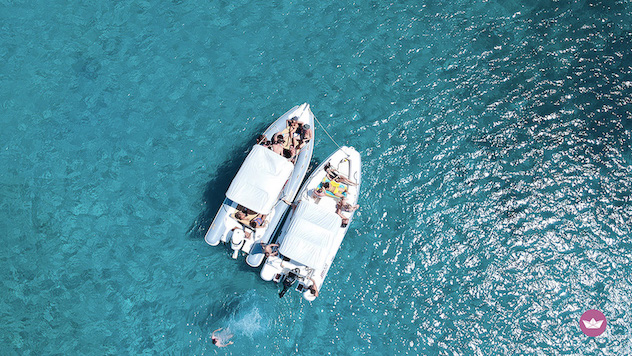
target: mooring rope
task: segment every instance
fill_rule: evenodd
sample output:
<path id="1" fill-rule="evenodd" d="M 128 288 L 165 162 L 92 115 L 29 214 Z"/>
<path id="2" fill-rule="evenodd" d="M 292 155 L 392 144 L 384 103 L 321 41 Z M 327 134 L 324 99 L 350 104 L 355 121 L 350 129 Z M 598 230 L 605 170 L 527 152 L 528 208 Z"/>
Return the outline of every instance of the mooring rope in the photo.
<path id="1" fill-rule="evenodd" d="M 337 143 L 333 138 L 327 131 L 318 119 L 314 116 L 314 118 L 319 125 L 327 135 L 338 148 L 341 149 L 341 146 L 337 144 Z M 345 153 L 346 155 L 346 152 Z"/>
<path id="2" fill-rule="evenodd" d="M 337 144 L 337 143 L 333 138 L 327 131 L 318 119 L 314 116 L 314 118 L 319 125 L 327 135 L 338 148 L 343 151 L 343 152 L 347 157 L 347 158 L 351 156 L 344 150 L 342 150 L 341 146 Z M 357 182 L 350 181 L 353 183 L 357 186 Z M 347 179 L 351 180 L 349 178 L 349 177 Z"/>

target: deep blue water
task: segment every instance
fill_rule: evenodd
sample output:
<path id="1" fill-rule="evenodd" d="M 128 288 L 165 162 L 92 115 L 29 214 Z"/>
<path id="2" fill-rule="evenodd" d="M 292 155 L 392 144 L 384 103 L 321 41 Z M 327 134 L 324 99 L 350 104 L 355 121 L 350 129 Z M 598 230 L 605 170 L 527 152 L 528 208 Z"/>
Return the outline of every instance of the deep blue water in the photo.
<path id="1" fill-rule="evenodd" d="M 468 354 L 632 354 L 632 5 L 631 1 L 492 1 L 310 2 L 186 1 L 5 1 L 0 2 L 0 353 L 5 354 L 327 354 Z M 254 137 L 279 114 L 305 101 L 339 144 L 354 145 L 363 156 L 362 206 L 341 248 L 319 298 L 310 304 L 294 293 L 279 300 L 276 287 L 259 279 L 257 270 L 231 260 L 229 250 L 204 244 L 204 233 Z M 601 309 L 609 320 L 606 332 L 595 339 L 584 336 L 578 326 L 580 314 L 591 308 Z M 235 344 L 221 351 L 210 344 L 211 331 L 230 326 Z M 318 129 L 314 161 L 322 160 L 337 147 Z"/>

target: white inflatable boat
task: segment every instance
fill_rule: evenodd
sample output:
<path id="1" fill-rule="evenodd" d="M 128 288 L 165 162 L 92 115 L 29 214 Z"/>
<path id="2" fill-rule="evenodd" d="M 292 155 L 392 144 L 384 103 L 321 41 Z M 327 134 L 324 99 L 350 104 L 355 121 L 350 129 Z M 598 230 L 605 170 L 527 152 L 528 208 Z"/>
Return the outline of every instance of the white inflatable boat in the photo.
<path id="1" fill-rule="evenodd" d="M 312 132 L 312 138 L 298 152 L 293 162 L 287 158 L 260 144 L 254 145 L 227 190 L 226 197 L 205 236 L 205 240 L 209 245 L 216 246 L 221 242 L 230 244 L 234 252 L 232 257 L 236 259 L 241 251 L 248 255 L 246 262 L 254 268 L 260 265 L 264 257 L 260 244 L 269 242 L 281 220 L 289 207 L 289 202 L 293 201 L 306 173 L 312 156 L 314 143 L 314 116 L 310 109 L 309 105 L 306 103 L 291 109 L 274 122 L 263 134 L 267 140 L 271 140 L 278 132 L 284 132 L 286 142 L 291 138 L 286 131 L 288 120 L 295 118 L 300 125 L 308 125 Z"/>
<path id="2" fill-rule="evenodd" d="M 359 153 L 352 147 L 342 147 L 319 165 L 303 185 L 282 228 L 277 241 L 278 249 L 268 257 L 260 273 L 262 279 L 282 283 L 283 289 L 279 294 L 281 298 L 289 288 L 293 288 L 302 293 L 306 300 L 314 300 L 319 293 L 329 269 L 351 223 L 357 205 L 361 174 L 361 159 Z"/>

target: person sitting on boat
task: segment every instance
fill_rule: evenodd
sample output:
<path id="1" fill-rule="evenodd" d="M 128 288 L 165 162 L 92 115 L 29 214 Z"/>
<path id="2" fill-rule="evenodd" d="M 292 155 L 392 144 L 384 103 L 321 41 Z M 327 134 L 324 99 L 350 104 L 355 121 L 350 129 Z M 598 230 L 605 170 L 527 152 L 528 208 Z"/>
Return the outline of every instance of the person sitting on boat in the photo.
<path id="1" fill-rule="evenodd" d="M 359 207 L 359 205 L 357 204 L 353 205 L 347 202 L 347 198 L 346 197 L 342 197 L 338 202 L 336 206 L 338 212 L 342 211 L 347 212 L 352 212 L 356 211 Z"/>
<path id="2" fill-rule="evenodd" d="M 257 138 L 256 143 L 257 144 L 261 145 L 265 147 L 269 147 L 271 143 L 271 141 L 267 139 L 267 137 L 266 136 L 262 134 Z"/>
<path id="3" fill-rule="evenodd" d="M 290 162 L 295 163 L 296 159 L 296 151 L 295 147 L 291 146 L 289 148 L 285 149 L 283 149 L 283 156 L 289 160 Z"/>
<path id="4" fill-rule="evenodd" d="M 226 343 L 232 336 L 233 338 L 233 334 L 229 334 L 226 336 L 219 336 L 221 335 L 216 336 L 215 333 L 223 329 L 224 328 L 220 328 L 214 331 L 213 331 L 211 339 L 213 344 L 218 347 L 225 347 L 230 345 L 233 344 L 233 341 L 228 341 L 230 342 Z"/>
<path id="5" fill-rule="evenodd" d="M 266 257 L 274 256 L 278 255 L 278 251 L 277 249 L 279 246 L 279 244 L 268 244 L 260 243 L 262 250 L 263 250 Z"/>
<path id="6" fill-rule="evenodd" d="M 276 137 L 272 144 L 269 147 L 272 151 L 280 155 L 283 155 L 284 146 L 284 142 L 285 142 L 284 138 L 281 136 L 276 135 L 275 137 Z"/>
<path id="7" fill-rule="evenodd" d="M 292 145 L 288 145 L 287 142 L 291 142 L 291 139 L 286 139 L 283 134 L 283 132 L 279 132 L 273 136 L 273 143 L 269 148 L 274 152 L 288 159 L 290 162 L 295 163 L 296 157 L 296 149 Z"/>
<path id="8" fill-rule="evenodd" d="M 347 226 L 349 222 L 349 218 L 348 218 L 341 213 L 344 212 L 353 212 L 358 209 L 359 205 L 354 205 L 347 203 L 346 198 L 342 197 L 336 206 L 336 214 L 338 214 L 342 219 L 342 227 L 346 227 Z"/>
<path id="9" fill-rule="evenodd" d="M 313 297 L 318 297 L 319 292 L 315 282 L 313 279 L 313 278 L 310 277 L 310 279 L 312 283 L 308 288 L 308 290 L 315 296 Z"/>
<path id="10" fill-rule="evenodd" d="M 284 131 L 288 130 L 287 131 L 290 135 L 290 137 L 293 137 L 293 134 L 299 130 L 300 123 L 298 121 L 298 117 L 294 116 L 286 121 L 287 126 L 285 130 Z"/>
<path id="11" fill-rule="evenodd" d="M 298 135 L 297 131 L 299 130 L 299 123 L 296 116 L 292 118 L 287 120 L 287 127 L 281 131 L 277 132 L 273 137 L 273 141 L 278 141 L 279 137 L 284 139 L 284 143 L 283 145 L 285 149 L 289 149 L 289 147 L 293 146 L 293 138 Z"/>
<path id="12" fill-rule="evenodd" d="M 312 138 L 313 137 L 313 133 L 311 129 L 309 124 L 302 124 L 298 132 L 298 136 L 297 138 L 293 138 L 293 143 L 297 150 L 299 150 L 305 146 Z"/>
<path id="13" fill-rule="evenodd" d="M 315 189 L 313 190 L 312 195 L 311 195 L 313 199 L 316 199 L 321 198 L 326 196 L 325 190 L 322 186 Z"/>

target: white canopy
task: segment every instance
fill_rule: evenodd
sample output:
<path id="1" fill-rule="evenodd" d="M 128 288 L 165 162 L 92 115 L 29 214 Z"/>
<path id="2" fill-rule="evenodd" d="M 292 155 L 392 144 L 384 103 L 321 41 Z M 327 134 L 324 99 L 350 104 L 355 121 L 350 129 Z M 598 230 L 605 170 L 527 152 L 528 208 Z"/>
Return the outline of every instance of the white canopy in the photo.
<path id="1" fill-rule="evenodd" d="M 326 261 L 327 257 L 333 249 L 339 245 L 340 241 L 337 241 L 337 232 L 339 232 L 341 227 L 341 218 L 334 211 L 329 208 L 325 208 L 307 201 L 301 201 L 296 209 L 289 227 L 279 249 L 279 251 L 282 255 L 312 268 L 322 268 Z"/>
<path id="2" fill-rule="evenodd" d="M 285 158 L 269 149 L 259 145 L 255 145 L 245 160 L 232 182 L 226 193 L 226 197 L 235 202 L 249 209 L 261 214 L 268 214 L 272 209 L 278 200 L 283 187 L 293 171 L 294 165 Z"/>

